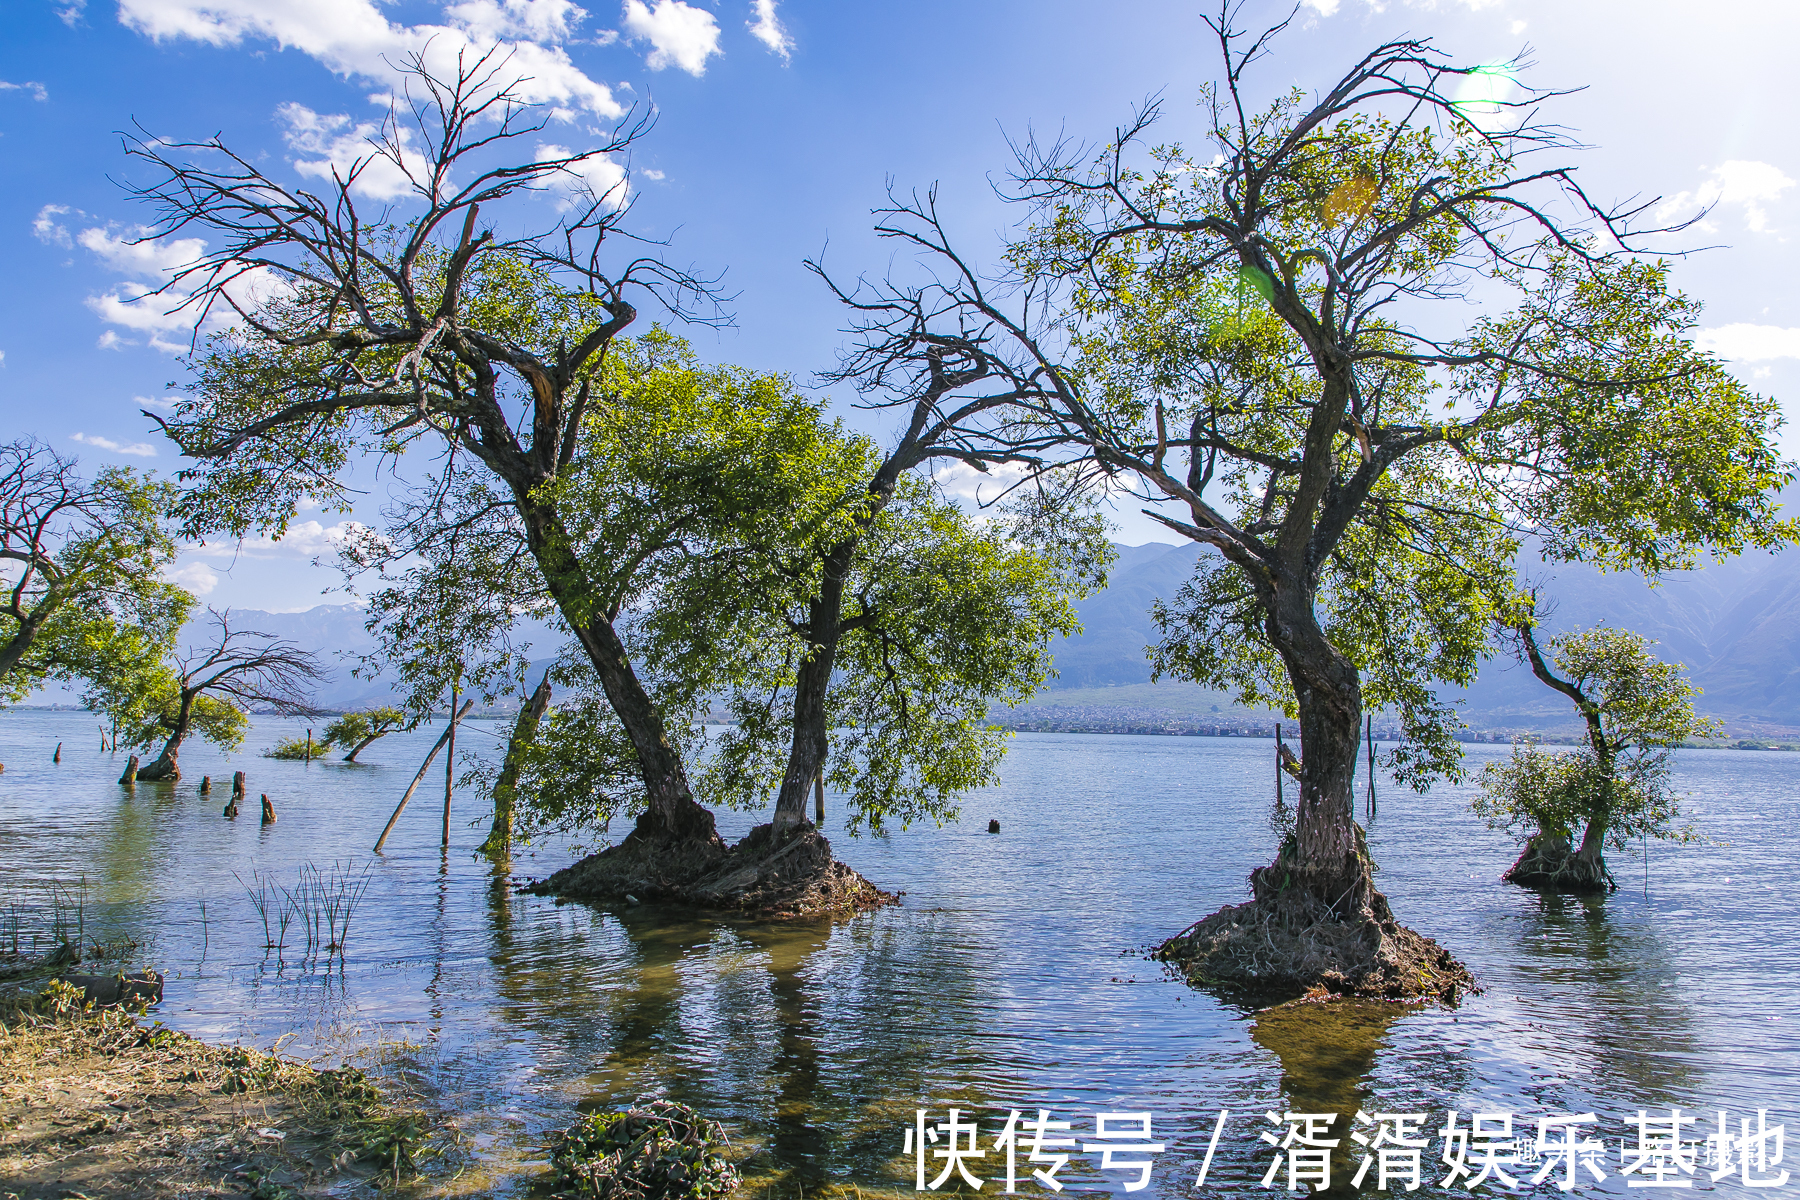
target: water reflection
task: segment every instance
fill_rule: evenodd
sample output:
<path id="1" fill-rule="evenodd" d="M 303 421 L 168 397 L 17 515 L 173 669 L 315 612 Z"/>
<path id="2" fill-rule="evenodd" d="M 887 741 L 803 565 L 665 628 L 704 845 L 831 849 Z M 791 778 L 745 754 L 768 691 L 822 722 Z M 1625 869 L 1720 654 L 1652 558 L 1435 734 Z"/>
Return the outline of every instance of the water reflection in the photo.
<path id="1" fill-rule="evenodd" d="M 1617 896 L 1532 893 L 1519 922 L 1518 967 L 1535 979 L 1550 1009 L 1555 1037 L 1545 1049 L 1578 1050 L 1568 1067 L 1597 1076 L 1598 1087 L 1645 1102 L 1676 1103 L 1697 1093 L 1705 1073 L 1695 1068 L 1701 1047 L 1694 1028 L 1694 1016 L 1672 948 L 1640 910 L 1634 917 L 1617 914 Z"/>
<path id="2" fill-rule="evenodd" d="M 1277 1056 L 1281 1065 L 1281 1090 L 1291 1113 L 1337 1114 L 1325 1135 L 1340 1142 L 1331 1155 L 1331 1186 L 1323 1195 L 1352 1197 L 1359 1190 L 1350 1185 L 1362 1150 L 1350 1137 L 1356 1112 L 1384 1107 L 1374 1102 L 1371 1081 L 1379 1052 L 1388 1045 L 1392 1025 L 1413 1010 L 1412 1006 L 1374 1001 L 1341 1000 L 1322 1003 L 1297 1002 L 1259 1011 L 1250 1032 L 1254 1043 Z M 1258 1129 L 1285 1135 L 1285 1126 L 1276 1128 L 1258 1114 Z M 1258 1165 L 1265 1171 L 1275 1149 L 1268 1148 Z M 1288 1186 L 1285 1169 L 1272 1184 L 1279 1189 Z"/>
<path id="3" fill-rule="evenodd" d="M 1454 787 L 1423 797 L 1389 788 L 1369 835 L 1397 914 L 1465 959 L 1488 990 L 1455 1010 L 1235 1011 L 1142 963 L 1134 953 L 1244 893 L 1244 873 L 1270 856 L 1267 746 L 1234 739 L 1021 736 L 1005 766 L 1006 784 L 970 800 L 971 823 L 843 844 L 839 853 L 883 886 L 908 890 L 905 906 L 831 927 L 703 921 L 659 911 L 563 905 L 508 889 L 506 869 L 473 854 L 486 829 L 456 829 L 446 857 L 434 811 L 397 826 L 338 962 L 278 962 L 237 879 L 261 870 L 291 887 L 304 863 L 361 862 L 436 733 L 392 734 L 356 769 L 227 757 L 197 746 L 190 770 L 222 785 L 205 798 L 190 783 L 119 788 L 121 763 L 79 741 L 80 715 L 8 713 L 0 722 L 0 893 L 48 909 L 48 880 L 92 883 L 89 930 L 104 938 L 156 932 L 153 958 L 171 977 L 159 1019 L 209 1038 L 268 1044 L 299 1028 L 287 1051 L 334 1056 L 378 1040 L 411 1042 L 420 1086 L 447 1108 L 481 1157 L 450 1193 L 523 1197 L 542 1169 L 545 1131 L 570 1122 L 578 1100 L 614 1107 L 654 1093 L 689 1102 L 724 1123 L 750 1161 L 753 1190 L 855 1184 L 866 1191 L 911 1188 L 900 1137 L 916 1108 L 978 1114 L 986 1143 L 1009 1108 L 1047 1108 L 1089 1136 L 1095 1112 L 1151 1111 L 1167 1150 L 1141 1200 L 1189 1195 L 1219 1108 L 1232 1110 L 1207 1187 L 1254 1190 L 1273 1153 L 1254 1136 L 1266 1111 L 1431 1111 L 1435 1128 L 1446 1110 L 1603 1111 L 1613 1138 L 1636 1107 L 1770 1109 L 1773 1123 L 1797 1091 L 1790 847 L 1778 832 L 1800 823 L 1800 756 L 1682 753 L 1677 761 L 1713 844 L 1653 855 L 1652 898 L 1536 896 L 1495 882 L 1517 850 L 1471 817 Z M 279 824 L 220 818 L 233 769 L 276 803 Z M 1083 1153 L 1061 1175 L 1072 1191 L 1121 1188 Z M 563 846 L 521 847 L 510 866 L 541 876 L 566 860 Z M 305 731 L 259 720 L 253 744 Z M 723 813 L 721 832 L 740 837 L 752 818 Z M 1361 1156 L 1346 1149 L 1334 1167 L 1341 1184 Z M 69 739 L 60 768 L 47 765 L 57 738 Z"/>

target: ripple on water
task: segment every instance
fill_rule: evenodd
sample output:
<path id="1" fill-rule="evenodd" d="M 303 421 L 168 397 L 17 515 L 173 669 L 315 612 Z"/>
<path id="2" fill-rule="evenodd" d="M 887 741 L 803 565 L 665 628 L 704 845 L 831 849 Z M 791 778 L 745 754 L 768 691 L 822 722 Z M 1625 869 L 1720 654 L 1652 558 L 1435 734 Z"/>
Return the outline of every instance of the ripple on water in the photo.
<path id="1" fill-rule="evenodd" d="M 568 1121 L 577 1103 L 615 1105 L 652 1092 L 697 1106 L 758 1147 L 752 1177 L 910 1187 L 899 1139 L 915 1108 L 1052 1109 L 1085 1136 L 1097 1111 L 1151 1111 L 1166 1152 L 1147 1195 L 1189 1192 L 1221 1107 L 1232 1111 L 1208 1183 L 1254 1187 L 1268 1156 L 1255 1135 L 1265 1111 L 1430 1111 L 1600 1112 L 1615 1140 L 1636 1108 L 1769 1109 L 1793 1119 L 1800 1069 L 1791 845 L 1782 836 L 1800 818 L 1800 755 L 1682 751 L 1677 770 L 1703 844 L 1649 849 L 1616 856 L 1622 891 L 1604 899 L 1542 896 L 1498 883 L 1511 849 L 1467 813 L 1467 787 L 1416 795 L 1384 782 L 1369 840 L 1397 915 L 1463 957 L 1487 989 L 1455 1011 L 1362 1005 L 1253 1014 L 1188 988 L 1142 957 L 1146 947 L 1244 893 L 1246 872 L 1269 857 L 1270 747 L 1249 739 L 1020 735 L 997 788 L 969 798 L 963 824 L 872 839 L 836 838 L 839 854 L 906 904 L 845 923 L 771 926 L 562 904 L 510 892 L 473 856 L 485 803 L 459 792 L 448 855 L 438 852 L 441 793 L 416 797 L 379 861 L 367 852 L 436 731 L 392 735 L 365 752 L 368 765 L 284 763 L 193 748 L 182 784 L 118 788 L 119 760 L 94 751 L 88 714 L 12 711 L 0 723 L 0 865 L 9 899 L 42 904 L 51 881 L 88 880 L 90 934 L 136 938 L 171 976 L 160 1019 L 203 1036 L 285 1044 L 300 1052 L 342 1053 L 380 1039 L 413 1043 L 412 1060 L 487 1161 L 482 1187 L 518 1195 L 541 1162 L 544 1130 Z M 282 953 L 270 952 L 240 882 L 262 872 L 291 885 L 300 863 L 370 862 L 369 884 L 341 963 L 301 962 L 293 930 Z M 197 794 L 200 773 L 224 782 L 236 768 L 277 803 L 277 825 L 220 819 L 221 797 Z M 567 847 L 548 843 L 514 860 L 516 872 L 540 877 L 569 859 Z M 1061 1175 L 1081 1188 L 1118 1187 L 1076 1158 Z M 297 723 L 258 719 L 252 749 L 299 730 Z M 741 836 L 754 817 L 724 812 L 721 831 Z M 497 747 L 496 731 L 478 723 L 466 742 Z M 1470 746 L 1477 763 L 1505 748 Z"/>

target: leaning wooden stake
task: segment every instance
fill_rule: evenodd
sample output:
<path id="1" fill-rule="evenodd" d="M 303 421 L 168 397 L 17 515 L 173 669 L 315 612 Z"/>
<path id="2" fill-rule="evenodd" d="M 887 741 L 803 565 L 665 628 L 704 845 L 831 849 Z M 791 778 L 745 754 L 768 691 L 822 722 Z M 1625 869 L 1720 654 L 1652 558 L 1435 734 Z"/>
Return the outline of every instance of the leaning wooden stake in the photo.
<path id="1" fill-rule="evenodd" d="M 1367 719 L 1366 736 L 1368 772 L 1367 814 L 1371 817 L 1375 816 L 1377 805 L 1375 771 L 1375 753 L 1372 722 L 1372 715 Z"/>
<path id="2" fill-rule="evenodd" d="M 431 750 L 408 789 L 402 798 L 374 847 L 375 852 L 380 852 L 399 817 L 412 796 L 424 778 L 439 751 L 448 740 L 457 723 L 474 705 L 474 701 L 470 700 L 464 703 L 460 711 L 451 718 L 450 725 Z"/>
<path id="3" fill-rule="evenodd" d="M 61 752 L 63 743 L 59 742 L 56 747 L 53 757 L 53 764 L 60 764 Z"/>

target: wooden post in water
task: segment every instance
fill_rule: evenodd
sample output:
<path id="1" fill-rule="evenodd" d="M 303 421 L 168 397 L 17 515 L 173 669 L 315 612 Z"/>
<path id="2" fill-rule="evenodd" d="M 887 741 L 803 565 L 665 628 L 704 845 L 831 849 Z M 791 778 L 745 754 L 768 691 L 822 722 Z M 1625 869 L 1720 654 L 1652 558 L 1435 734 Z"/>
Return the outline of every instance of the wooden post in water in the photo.
<path id="1" fill-rule="evenodd" d="M 261 794 L 262 824 L 267 825 L 275 823 L 277 819 L 274 807 L 267 794 Z"/>
<path id="2" fill-rule="evenodd" d="M 1278 721 L 1275 727 L 1275 744 L 1276 748 L 1275 761 L 1276 799 L 1278 807 L 1284 803 L 1283 786 L 1282 737 L 1281 725 Z"/>
<path id="3" fill-rule="evenodd" d="M 309 727 L 306 731 L 306 744 L 304 761 L 309 764 L 312 756 L 311 752 L 313 741 L 313 730 Z"/>
<path id="4" fill-rule="evenodd" d="M 60 764 L 61 752 L 63 743 L 59 742 L 56 747 L 53 757 L 53 763 Z"/>
<path id="5" fill-rule="evenodd" d="M 139 756 L 131 754 L 126 768 L 119 781 L 120 785 L 135 785 L 137 775 L 139 767 Z"/>
<path id="6" fill-rule="evenodd" d="M 1372 715 L 1367 718 L 1365 741 L 1367 748 L 1367 770 L 1368 770 L 1366 811 L 1368 816 L 1373 817 L 1377 807 L 1375 774 L 1376 770 Z"/>
<path id="7" fill-rule="evenodd" d="M 450 841 L 450 823 L 455 761 L 455 734 L 458 718 L 453 716 L 448 732 L 447 755 L 441 845 L 447 849 Z M 450 709 L 454 715 L 459 697 L 459 685 L 454 683 Z"/>
<path id="8" fill-rule="evenodd" d="M 210 776 L 203 776 L 200 785 L 199 791 L 201 795 L 209 794 L 211 789 Z"/>
<path id="9" fill-rule="evenodd" d="M 815 825 L 822 826 L 825 813 L 825 801 L 823 781 L 823 769 L 822 764 L 815 778 Z"/>
<path id="10" fill-rule="evenodd" d="M 375 846 L 375 852 L 380 852 L 386 840 L 404 808 L 424 778 L 438 753 L 448 739 L 456 724 L 475 704 L 471 700 L 464 703 L 460 712 L 453 714 L 450 721 L 450 726 L 434 745 L 383 831 Z"/>

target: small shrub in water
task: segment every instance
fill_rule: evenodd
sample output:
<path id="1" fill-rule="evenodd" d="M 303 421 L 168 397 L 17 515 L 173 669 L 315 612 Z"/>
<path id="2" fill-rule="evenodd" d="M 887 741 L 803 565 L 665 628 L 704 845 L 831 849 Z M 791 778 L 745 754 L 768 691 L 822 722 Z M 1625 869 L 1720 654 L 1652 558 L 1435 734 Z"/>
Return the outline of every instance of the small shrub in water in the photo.
<path id="1" fill-rule="evenodd" d="M 594 1114 L 552 1135 L 551 1147 L 559 1197 L 594 1197 L 604 1200 L 698 1200 L 725 1195 L 740 1184 L 738 1172 L 717 1148 L 728 1143 L 721 1127 L 686 1106 L 659 1100 L 626 1112 Z"/>

